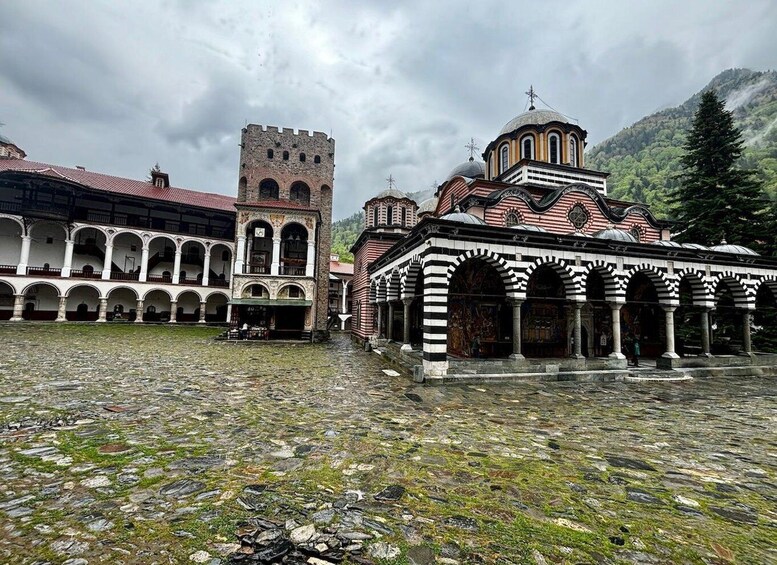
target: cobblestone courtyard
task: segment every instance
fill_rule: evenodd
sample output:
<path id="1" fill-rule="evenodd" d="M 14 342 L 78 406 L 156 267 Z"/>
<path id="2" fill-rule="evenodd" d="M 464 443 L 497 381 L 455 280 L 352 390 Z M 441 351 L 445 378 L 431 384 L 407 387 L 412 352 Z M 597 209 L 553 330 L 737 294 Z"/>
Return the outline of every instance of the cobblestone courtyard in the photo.
<path id="1" fill-rule="evenodd" d="M 349 547 L 352 561 L 382 563 L 777 563 L 777 417 L 774 378 L 696 380 L 682 383 L 600 384 L 513 384 L 434 387 L 415 386 L 407 377 L 386 377 L 380 357 L 357 349 L 343 335 L 321 345 L 238 345 L 213 342 L 217 329 L 199 328 L 9 324 L 0 326 L 0 563 L 226 563 L 237 548 L 238 523 L 256 516 L 273 522 L 306 541 Z"/>

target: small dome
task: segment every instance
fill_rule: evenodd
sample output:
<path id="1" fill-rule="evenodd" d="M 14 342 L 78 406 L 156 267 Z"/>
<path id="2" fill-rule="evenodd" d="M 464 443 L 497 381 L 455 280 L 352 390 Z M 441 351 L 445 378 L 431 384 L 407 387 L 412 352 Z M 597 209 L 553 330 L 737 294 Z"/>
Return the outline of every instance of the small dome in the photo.
<path id="1" fill-rule="evenodd" d="M 745 255 L 758 256 L 759 254 L 752 250 L 746 247 L 738 245 L 731 244 L 727 244 L 725 240 L 723 240 L 720 245 L 712 246 L 709 249 L 713 251 L 732 254 Z"/>
<path id="2" fill-rule="evenodd" d="M 508 227 L 512 229 L 528 231 L 537 232 L 548 232 L 543 228 L 535 225 L 527 224 L 516 224 Z"/>
<path id="3" fill-rule="evenodd" d="M 612 228 L 606 228 L 608 229 L 601 230 L 592 234 L 593 238 L 612 240 L 631 243 L 637 243 L 637 242 L 633 235 L 623 230 Z"/>
<path id="4" fill-rule="evenodd" d="M 410 198 L 403 192 L 395 188 L 391 187 L 384 190 L 372 199 L 378 199 L 390 197 L 397 199 Z"/>
<path id="5" fill-rule="evenodd" d="M 509 133 L 527 125 L 543 125 L 554 121 L 564 123 L 568 123 L 568 119 L 559 113 L 551 110 L 540 109 L 542 110 L 533 109 L 523 113 L 510 120 L 501 130 L 499 135 Z"/>
<path id="6" fill-rule="evenodd" d="M 454 211 L 454 212 L 441 216 L 440 220 L 441 219 L 449 221 L 459 222 L 469 224 L 481 225 L 485 225 L 484 221 L 476 216 L 463 212 L 458 211 Z"/>
<path id="7" fill-rule="evenodd" d="M 417 210 L 417 215 L 419 216 L 425 213 L 434 213 L 437 207 L 438 201 L 439 199 L 436 197 L 431 197 L 420 204 Z"/>
<path id="8" fill-rule="evenodd" d="M 651 243 L 654 245 L 669 247 L 683 247 L 683 245 L 674 241 L 661 240 Z"/>
<path id="9" fill-rule="evenodd" d="M 485 163 L 475 160 L 472 157 L 468 160 L 458 165 L 451 170 L 446 179 L 449 180 L 455 176 L 461 176 L 469 178 L 479 178 L 485 176 Z"/>
<path id="10" fill-rule="evenodd" d="M 682 246 L 684 248 L 697 250 L 708 251 L 709 249 L 708 247 L 700 244 L 694 243 L 683 243 Z"/>

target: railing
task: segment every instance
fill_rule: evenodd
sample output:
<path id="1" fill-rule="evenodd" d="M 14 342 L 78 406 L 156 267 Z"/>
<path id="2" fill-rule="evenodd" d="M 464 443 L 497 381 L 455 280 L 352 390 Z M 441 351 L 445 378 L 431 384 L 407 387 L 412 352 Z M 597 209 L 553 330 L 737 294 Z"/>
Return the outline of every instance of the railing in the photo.
<path id="1" fill-rule="evenodd" d="M 192 285 L 200 285 L 203 283 L 202 282 L 201 278 L 179 278 L 179 284 Z"/>
<path id="2" fill-rule="evenodd" d="M 264 265 L 261 266 L 257 265 L 246 265 L 246 272 L 252 274 L 271 274 L 271 267 Z"/>
<path id="3" fill-rule="evenodd" d="M 0 265 L 0 274 L 16 274 L 17 270 L 17 267 L 13 265 Z"/>
<path id="4" fill-rule="evenodd" d="M 209 279 L 208 284 L 208 286 L 219 287 L 229 287 L 230 282 L 228 281 L 230 280 L 214 279 Z"/>
<path id="5" fill-rule="evenodd" d="M 166 283 L 171 284 L 172 282 L 172 276 L 161 275 L 161 276 L 150 275 L 147 277 L 147 281 L 150 282 Z"/>
<path id="6" fill-rule="evenodd" d="M 74 278 L 99 279 L 100 279 L 102 275 L 102 271 L 87 270 L 75 269 L 71 269 L 70 276 Z"/>
<path id="7" fill-rule="evenodd" d="M 111 271 L 110 276 L 110 280 L 116 280 L 135 281 L 139 280 L 139 273 L 131 272 Z"/>
<path id="8" fill-rule="evenodd" d="M 57 276 L 61 276 L 61 268 L 30 267 L 27 267 L 27 275 L 49 276 L 52 277 Z"/>
<path id="9" fill-rule="evenodd" d="M 305 276 L 306 267 L 285 265 L 280 267 L 280 274 L 284 275 L 295 276 Z"/>

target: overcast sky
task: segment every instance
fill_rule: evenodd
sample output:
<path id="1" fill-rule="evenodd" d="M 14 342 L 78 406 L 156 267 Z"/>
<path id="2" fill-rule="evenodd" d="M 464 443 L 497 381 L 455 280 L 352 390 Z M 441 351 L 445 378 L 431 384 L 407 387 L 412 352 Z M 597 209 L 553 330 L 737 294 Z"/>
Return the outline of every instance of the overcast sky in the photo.
<path id="1" fill-rule="evenodd" d="M 589 133 L 589 147 L 657 109 L 681 103 L 726 67 L 745 67 L 764 70 L 777 67 L 777 2 L 766 0 L 740 2 L 518 1 L 363 2 L 227 1 L 26 1 L 0 4 L 0 132 L 22 146 L 29 159 L 140 179 L 157 160 L 175 186 L 234 195 L 237 189 L 240 129 L 246 122 L 331 132 L 336 140 L 335 220 L 353 213 L 393 175 L 399 188 L 409 192 L 428 188 L 469 155 L 464 147 L 472 136 L 482 150 L 508 120 L 524 110 L 529 84 L 554 108 L 576 119 Z"/>

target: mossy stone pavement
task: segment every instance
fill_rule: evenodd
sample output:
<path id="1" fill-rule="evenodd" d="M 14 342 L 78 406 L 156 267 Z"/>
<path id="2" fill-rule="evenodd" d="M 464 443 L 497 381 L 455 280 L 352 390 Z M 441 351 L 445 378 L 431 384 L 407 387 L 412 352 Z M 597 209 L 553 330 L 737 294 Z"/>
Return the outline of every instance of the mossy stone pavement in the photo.
<path id="1" fill-rule="evenodd" d="M 775 378 L 719 378 L 667 383 L 532 383 L 427 387 L 384 374 L 381 356 L 364 352 L 342 335 L 325 344 L 237 346 L 214 341 L 218 328 L 111 325 L 2 324 L 0 332 L 0 563 L 231 563 L 246 536 L 306 545 L 311 564 L 342 554 L 346 563 L 777 563 L 777 407 Z"/>

